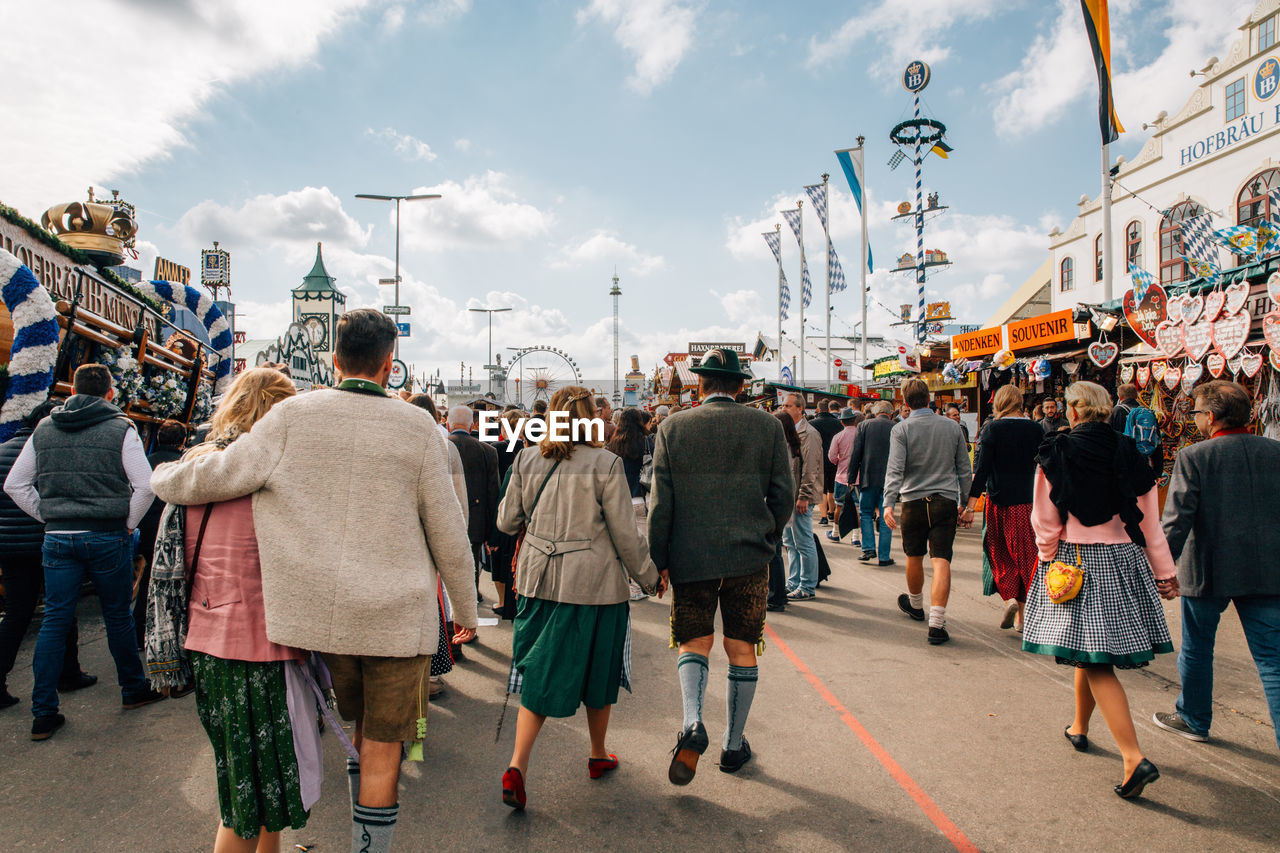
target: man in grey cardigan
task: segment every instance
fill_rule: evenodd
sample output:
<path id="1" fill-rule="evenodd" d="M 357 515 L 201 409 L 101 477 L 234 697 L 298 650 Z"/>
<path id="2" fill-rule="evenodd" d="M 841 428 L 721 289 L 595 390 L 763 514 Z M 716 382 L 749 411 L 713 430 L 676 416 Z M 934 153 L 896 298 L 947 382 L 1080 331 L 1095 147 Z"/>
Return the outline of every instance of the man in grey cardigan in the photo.
<path id="1" fill-rule="evenodd" d="M 903 502 L 901 526 L 908 592 L 898 597 L 899 608 L 914 620 L 923 621 L 923 557 L 929 553 L 933 571 L 927 640 L 933 646 L 950 640 L 945 627 L 945 612 L 950 590 L 950 565 L 957 526 L 972 524 L 973 512 L 965 507 L 973 476 L 963 433 L 957 423 L 929 409 L 929 391 L 924 381 L 912 378 L 902 383 L 901 392 L 910 415 L 892 428 L 884 491 L 884 520 L 892 530 L 899 526 L 893 510 L 900 496 Z"/>
<path id="2" fill-rule="evenodd" d="M 1251 434 L 1247 426 L 1251 412 L 1251 397 L 1241 385 L 1217 379 L 1194 389 L 1193 417 L 1198 430 L 1209 439 L 1182 449 L 1175 460 L 1162 522 L 1173 557 L 1180 563 L 1176 585 L 1181 592 L 1182 644 L 1178 660 L 1182 688 L 1173 713 L 1155 712 L 1156 725 L 1194 741 L 1207 741 L 1212 720 L 1213 660 L 1216 632 L 1222 612 L 1233 602 L 1264 687 L 1277 742 L 1280 746 L 1280 563 L 1280 527 L 1275 524 L 1275 487 L 1280 481 L 1280 442 Z"/>
<path id="3" fill-rule="evenodd" d="M 728 721 L 722 744 L 720 770 L 732 774 L 750 760 L 751 752 L 743 732 L 757 683 L 756 645 L 762 639 L 768 587 L 768 567 L 795 503 L 789 452 L 780 422 L 767 413 L 734 402 L 749 374 L 740 367 L 736 351 L 713 348 L 693 370 L 700 375 L 701 406 L 664 419 L 659 429 L 654 454 L 653 496 L 648 529 L 651 558 L 659 570 L 668 572 L 673 591 L 672 634 L 679 651 L 677 665 L 683 701 L 683 723 L 669 768 L 669 781 L 680 786 L 690 783 L 709 740 L 701 718 L 717 605 L 721 612 L 724 632 L 723 645 L 729 660 L 727 692 Z"/>

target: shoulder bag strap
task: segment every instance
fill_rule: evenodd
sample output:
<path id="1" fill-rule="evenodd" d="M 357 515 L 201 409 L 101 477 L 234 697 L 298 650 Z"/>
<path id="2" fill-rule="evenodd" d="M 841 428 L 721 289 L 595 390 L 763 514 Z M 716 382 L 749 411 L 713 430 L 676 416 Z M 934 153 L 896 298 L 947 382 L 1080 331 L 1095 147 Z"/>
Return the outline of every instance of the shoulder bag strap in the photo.
<path id="1" fill-rule="evenodd" d="M 213 504 L 206 505 L 205 511 L 202 517 L 195 545 L 191 564 L 188 568 L 186 574 L 187 585 L 189 590 L 197 569 L 200 553 L 208 522 L 212 512 Z"/>
<path id="2" fill-rule="evenodd" d="M 526 523 L 526 528 L 531 521 L 537 505 L 552 475 L 560 464 L 560 460 L 556 460 L 544 478 L 539 488 L 531 505 Z"/>

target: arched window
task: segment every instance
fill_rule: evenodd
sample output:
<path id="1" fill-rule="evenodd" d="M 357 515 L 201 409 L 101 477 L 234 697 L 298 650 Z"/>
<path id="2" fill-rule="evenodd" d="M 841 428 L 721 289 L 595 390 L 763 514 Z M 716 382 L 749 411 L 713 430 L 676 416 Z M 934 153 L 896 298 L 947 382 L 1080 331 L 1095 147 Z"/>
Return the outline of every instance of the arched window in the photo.
<path id="1" fill-rule="evenodd" d="M 1065 292 L 1074 290 L 1073 260 L 1069 257 L 1062 261 L 1060 269 L 1060 291 Z"/>
<path id="2" fill-rule="evenodd" d="M 1095 282 L 1103 281 L 1103 237 L 1100 233 L 1095 240 Z"/>
<path id="3" fill-rule="evenodd" d="M 1260 173 L 1249 180 L 1239 194 L 1237 201 L 1237 224 L 1244 225 L 1257 226 L 1271 217 L 1280 215 L 1280 211 L 1274 210 L 1269 197 L 1270 192 L 1280 187 L 1280 169 L 1273 168 Z M 1240 264 L 1250 262 L 1251 258 L 1236 256 L 1235 263 Z"/>
<path id="4" fill-rule="evenodd" d="M 1142 268 L 1142 232 L 1141 223 L 1135 220 L 1129 223 L 1125 230 L 1126 248 L 1126 273 L 1132 268 Z"/>
<path id="5" fill-rule="evenodd" d="M 1169 209 L 1161 220 L 1159 233 L 1160 243 L 1160 284 L 1165 286 L 1181 282 L 1190 278 L 1188 267 L 1181 257 L 1185 252 L 1183 241 L 1182 228 L 1186 221 L 1204 213 L 1204 208 L 1195 202 L 1189 200 L 1181 202 Z"/>

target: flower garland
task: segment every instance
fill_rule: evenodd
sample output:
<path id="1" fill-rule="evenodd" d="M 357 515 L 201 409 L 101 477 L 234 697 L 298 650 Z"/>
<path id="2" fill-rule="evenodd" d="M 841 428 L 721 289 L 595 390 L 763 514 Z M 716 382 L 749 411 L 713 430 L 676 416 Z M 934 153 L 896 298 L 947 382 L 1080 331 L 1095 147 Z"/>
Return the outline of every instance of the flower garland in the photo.
<path id="1" fill-rule="evenodd" d="M 176 418 L 182 414 L 187 395 L 185 383 L 178 374 L 167 370 L 158 370 L 145 380 L 146 399 L 153 416 L 159 418 Z"/>
<path id="2" fill-rule="evenodd" d="M 106 366 L 110 371 L 115 392 L 114 403 L 123 410 L 129 403 L 147 400 L 144 394 L 145 382 L 138 361 L 127 351 L 120 351 L 113 347 L 102 346 L 95 361 Z"/>
<path id="3" fill-rule="evenodd" d="M 199 387 L 191 419 L 191 424 L 197 425 L 209 422 L 215 410 L 210 383 L 202 382 Z"/>
<path id="4" fill-rule="evenodd" d="M 58 348 L 58 329 L 53 301 L 29 268 L 24 265 L 9 251 L 0 250 L 0 297 L 11 314 L 14 330 L 8 373 L 9 380 L 0 409 L 0 441 L 8 440 L 20 427 L 22 420 L 47 398 L 52 383 Z"/>

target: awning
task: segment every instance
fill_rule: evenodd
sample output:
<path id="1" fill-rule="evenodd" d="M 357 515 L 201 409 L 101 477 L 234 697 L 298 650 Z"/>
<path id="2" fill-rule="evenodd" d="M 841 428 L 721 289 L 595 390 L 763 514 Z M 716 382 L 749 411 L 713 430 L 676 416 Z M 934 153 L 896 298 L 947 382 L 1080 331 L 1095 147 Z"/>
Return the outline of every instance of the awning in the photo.
<path id="1" fill-rule="evenodd" d="M 1222 270 L 1220 284 L 1223 286 L 1243 281 L 1255 282 L 1264 280 L 1270 275 L 1280 270 L 1280 254 L 1262 260 Z M 1209 291 L 1213 288 L 1203 277 L 1166 286 L 1165 290 L 1171 292 L 1176 291 L 1193 295 Z M 1099 308 L 1106 311 L 1123 311 L 1123 294 L 1119 298 L 1100 304 Z"/>
<path id="2" fill-rule="evenodd" d="M 683 360 L 674 362 L 674 368 L 682 386 L 697 386 L 698 382 L 698 377 L 690 369 L 688 362 Z"/>

